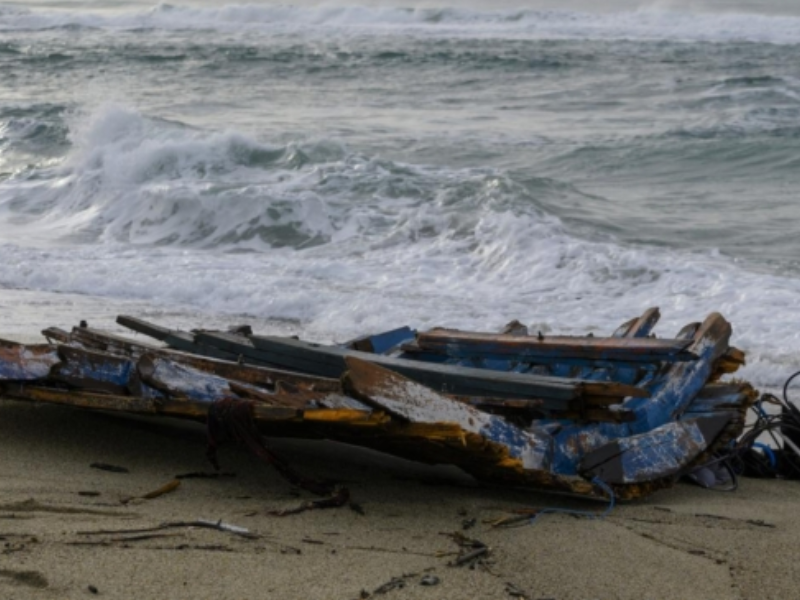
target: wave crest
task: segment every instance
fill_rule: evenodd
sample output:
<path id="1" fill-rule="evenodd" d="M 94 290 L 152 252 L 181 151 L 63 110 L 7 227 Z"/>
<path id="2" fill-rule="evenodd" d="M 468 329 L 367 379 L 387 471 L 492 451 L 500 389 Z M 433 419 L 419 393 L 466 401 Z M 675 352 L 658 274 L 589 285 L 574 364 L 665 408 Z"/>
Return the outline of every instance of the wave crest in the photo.
<path id="1" fill-rule="evenodd" d="M 800 17 L 727 12 L 717 13 L 655 8 L 613 13 L 597 13 L 562 10 L 509 9 L 475 10 L 452 7 L 436 8 L 413 8 L 322 5 L 309 7 L 281 5 L 230 4 L 212 8 L 199 8 L 170 4 L 159 4 L 148 10 L 124 13 L 55 12 L 0 9 L 0 30 L 15 31 L 44 30 L 58 28 L 84 28 L 110 30 L 168 30 L 259 31 L 267 34 L 305 31 L 310 28 L 338 33 L 356 33 L 366 35 L 384 35 L 393 33 L 464 37 L 499 37 L 533 39 L 653 40 L 725 42 L 740 41 L 782 44 L 800 44 Z"/>
<path id="2" fill-rule="evenodd" d="M 235 131 L 207 132 L 173 122 L 150 118 L 119 105 L 108 105 L 74 120 L 69 135 L 73 145 L 61 165 L 38 169 L 23 187 L 19 179 L 0 189 L 0 209 L 37 231 L 71 240 L 215 248 L 237 251 L 260 251 L 284 247 L 302 249 L 324 244 L 349 244 L 363 249 L 389 247 L 431 238 L 475 243 L 475 234 L 492 214 L 525 213 L 540 221 L 545 218 L 537 207 L 536 184 L 521 183 L 494 169 L 454 169 L 408 165 L 357 154 L 330 140 L 301 140 L 285 144 L 269 144 Z M 25 186 L 25 201 L 12 196 Z"/>

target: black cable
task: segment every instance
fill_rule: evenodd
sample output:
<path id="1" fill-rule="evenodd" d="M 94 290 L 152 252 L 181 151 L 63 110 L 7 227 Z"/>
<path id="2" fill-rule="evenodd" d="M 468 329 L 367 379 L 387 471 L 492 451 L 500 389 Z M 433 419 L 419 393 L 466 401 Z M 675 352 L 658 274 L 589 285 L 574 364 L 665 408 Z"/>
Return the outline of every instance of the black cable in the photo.
<path id="1" fill-rule="evenodd" d="M 755 421 L 741 437 L 725 451 L 717 453 L 716 457 L 703 466 L 721 465 L 731 477 L 731 486 L 720 491 L 734 491 L 738 486 L 738 479 L 740 475 L 770 478 L 782 477 L 796 479 L 800 479 L 800 456 L 788 441 L 800 448 L 800 409 L 788 399 L 788 390 L 792 381 L 800 375 L 800 371 L 792 374 L 786 381 L 783 387 L 782 399 L 772 394 L 764 393 L 752 408 L 756 415 Z M 768 435 L 771 439 L 775 449 L 767 455 L 755 449 L 754 445 L 762 435 Z M 763 407 L 763 403 L 769 403 L 782 408 L 778 414 L 768 414 Z"/>
<path id="2" fill-rule="evenodd" d="M 783 399 L 785 403 L 793 408 L 796 415 L 800 416 L 800 413 L 794 405 L 789 402 L 787 395 L 788 387 L 792 380 L 796 378 L 800 373 L 800 371 L 798 371 L 791 375 L 787 380 L 784 385 L 783 390 Z"/>
<path id="3" fill-rule="evenodd" d="M 756 420 L 750 428 L 738 441 L 729 454 L 731 461 L 736 460 L 745 473 L 749 469 L 757 476 L 777 477 L 782 476 L 800 478 L 800 457 L 786 440 L 795 441 L 790 433 L 800 434 L 800 411 L 788 398 L 788 388 L 792 381 L 800 375 L 800 370 L 787 379 L 783 387 L 783 400 L 771 394 L 764 394 L 753 408 L 757 416 Z M 753 447 L 759 437 L 766 434 L 771 438 L 777 450 L 775 454 L 776 462 L 768 466 L 766 461 L 760 459 Z M 773 415 L 766 413 L 762 406 L 764 401 L 781 407 L 781 412 Z M 776 431 L 783 439 L 783 445 L 778 438 Z"/>

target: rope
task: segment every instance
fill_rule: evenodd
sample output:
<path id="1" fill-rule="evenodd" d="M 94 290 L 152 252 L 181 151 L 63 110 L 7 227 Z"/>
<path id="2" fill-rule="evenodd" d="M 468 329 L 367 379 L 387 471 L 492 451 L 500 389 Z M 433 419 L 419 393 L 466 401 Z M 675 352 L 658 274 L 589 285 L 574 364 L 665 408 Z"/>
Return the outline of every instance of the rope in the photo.
<path id="1" fill-rule="evenodd" d="M 291 484 L 321 496 L 327 496 L 339 491 L 332 483 L 305 478 L 292 469 L 288 462 L 274 452 L 258 430 L 253 415 L 254 402 L 230 397 L 226 397 L 210 404 L 207 420 L 207 458 L 218 472 L 220 468 L 217 458 L 217 448 L 221 443 L 232 441 L 243 445 L 253 454 L 263 462 L 272 466 Z"/>

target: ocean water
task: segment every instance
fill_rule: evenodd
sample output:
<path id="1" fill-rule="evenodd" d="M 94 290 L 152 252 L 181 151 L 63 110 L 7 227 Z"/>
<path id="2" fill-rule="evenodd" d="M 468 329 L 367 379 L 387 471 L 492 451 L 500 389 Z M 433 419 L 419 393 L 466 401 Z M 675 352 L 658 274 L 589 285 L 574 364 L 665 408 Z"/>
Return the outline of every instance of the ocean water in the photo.
<path id="1" fill-rule="evenodd" d="M 786 0 L 684 1 L 535 2 L 253 2 L 37 1 L 0 2 L 0 287 L 11 299 L 0 303 L 0 330 L 34 333 L 43 326 L 75 323 L 38 322 L 67 305 L 101 327 L 117 307 L 172 324 L 254 321 L 262 332 L 292 333 L 323 342 L 403 325 L 496 330 L 514 318 L 544 332 L 605 334 L 652 305 L 661 307 L 660 337 L 672 336 L 683 325 L 719 310 L 734 324 L 733 343 L 748 353 L 748 366 L 740 373 L 759 387 L 778 387 L 800 364 L 800 5 Z"/>

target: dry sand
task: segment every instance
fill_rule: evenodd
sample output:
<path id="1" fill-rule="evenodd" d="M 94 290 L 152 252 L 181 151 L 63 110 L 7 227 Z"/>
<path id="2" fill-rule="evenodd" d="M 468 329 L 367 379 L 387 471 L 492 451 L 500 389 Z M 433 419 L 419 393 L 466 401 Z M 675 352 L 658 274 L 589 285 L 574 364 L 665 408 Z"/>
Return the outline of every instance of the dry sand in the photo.
<path id="1" fill-rule="evenodd" d="M 738 493 L 718 493 L 683 484 L 642 501 L 617 507 L 606 519 L 592 520 L 561 514 L 544 514 L 535 523 L 511 529 L 494 529 L 484 522 L 523 506 L 556 506 L 595 511 L 604 509 L 602 504 L 516 490 L 481 487 L 453 468 L 424 466 L 328 442 L 276 441 L 276 447 L 306 474 L 345 480 L 364 515 L 348 507 L 277 517 L 268 512 L 293 507 L 310 498 L 296 493 L 276 473 L 237 447 L 221 451 L 222 468 L 237 474 L 227 479 L 184 479 L 176 491 L 151 500 L 121 501 L 155 490 L 181 473 L 207 471 L 203 427 L 98 414 L 61 407 L 0 400 L 0 598 L 105 598 L 347 600 L 363 597 L 395 578 L 404 578 L 404 584 L 374 597 L 402 599 L 478 598 L 629 599 L 796 598 L 800 551 L 800 482 L 744 480 Z M 257 540 L 203 528 L 178 528 L 156 532 L 160 537 L 136 538 L 136 534 L 82 532 L 146 529 L 168 521 L 219 520 L 249 529 Z M 449 535 L 455 531 L 482 541 L 492 548 L 487 562 L 474 568 L 448 566 L 458 548 Z M 89 467 L 96 461 L 126 467 L 130 473 L 113 473 Z M 427 574 L 439 578 L 438 586 L 423 586 L 419 581 Z"/>

